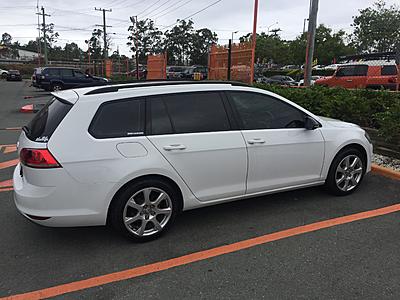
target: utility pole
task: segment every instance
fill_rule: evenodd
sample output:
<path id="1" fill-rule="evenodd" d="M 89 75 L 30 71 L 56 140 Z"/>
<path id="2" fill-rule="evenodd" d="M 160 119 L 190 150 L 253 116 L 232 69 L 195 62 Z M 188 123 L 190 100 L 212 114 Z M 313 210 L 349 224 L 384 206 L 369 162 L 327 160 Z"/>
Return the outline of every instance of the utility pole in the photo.
<path id="1" fill-rule="evenodd" d="M 44 64 L 46 65 L 48 64 L 47 47 L 46 30 L 46 25 L 45 18 L 46 16 L 50 17 L 50 15 L 46 14 L 45 11 L 44 7 L 42 5 L 41 9 L 41 13 L 36 13 L 37 15 L 41 15 L 43 19 L 42 27 L 44 43 Z"/>
<path id="2" fill-rule="evenodd" d="M 95 10 L 98 11 L 102 11 L 103 13 L 103 25 L 96 24 L 96 26 L 100 26 L 103 27 L 103 38 L 104 48 L 103 53 L 104 59 L 107 59 L 108 57 L 107 43 L 107 39 L 106 28 L 109 27 L 113 27 L 111 26 L 107 26 L 106 23 L 106 18 L 105 16 L 106 12 L 112 12 L 112 9 L 108 9 L 96 8 L 95 6 Z"/>
<path id="3" fill-rule="evenodd" d="M 313 58 L 315 42 L 315 36 L 316 32 L 317 20 L 318 8 L 319 0 L 311 0 L 311 5 L 309 15 L 309 20 L 307 36 L 306 60 L 304 71 L 304 86 L 310 86 L 311 81 L 312 69 Z"/>
<path id="4" fill-rule="evenodd" d="M 228 81 L 231 80 L 231 65 L 232 49 L 232 41 L 233 40 L 229 39 L 228 46 L 228 58 L 227 75 L 227 79 Z"/>
<path id="5" fill-rule="evenodd" d="M 254 80 L 254 69 L 255 59 L 256 39 L 257 26 L 258 6 L 258 0 L 255 0 L 254 3 L 254 10 L 253 23 L 252 42 L 252 54 L 251 59 L 250 78 L 251 84 L 253 84 Z"/>
<path id="6" fill-rule="evenodd" d="M 38 32 L 37 48 L 38 54 L 38 67 L 42 66 L 41 65 L 41 48 L 40 33 L 41 29 L 40 28 L 40 17 L 38 13 L 39 13 L 39 0 L 37 0 L 37 7 L 36 5 L 37 12 L 38 28 L 37 26 Z"/>
<path id="7" fill-rule="evenodd" d="M 137 27 L 138 21 L 137 16 L 131 16 L 130 19 L 133 25 L 132 30 L 132 37 L 133 41 L 135 44 L 135 55 L 136 73 L 136 77 L 138 81 L 139 79 L 139 68 L 138 43 L 138 32 L 137 34 L 138 25 Z M 136 28 L 136 38 L 134 35 L 133 27 L 135 26 Z"/>

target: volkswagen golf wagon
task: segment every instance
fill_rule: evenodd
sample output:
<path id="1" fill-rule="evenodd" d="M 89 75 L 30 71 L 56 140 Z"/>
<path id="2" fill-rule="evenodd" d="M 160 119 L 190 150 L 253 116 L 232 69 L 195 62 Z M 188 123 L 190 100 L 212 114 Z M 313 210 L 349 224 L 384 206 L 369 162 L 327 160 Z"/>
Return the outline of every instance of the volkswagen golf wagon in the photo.
<path id="1" fill-rule="evenodd" d="M 143 241 L 155 238 L 167 230 L 179 212 L 209 205 L 272 193 L 320 185 L 336 195 L 346 195 L 355 191 L 371 167 L 372 146 L 368 135 L 357 125 L 317 116 L 292 102 L 271 92 L 231 82 L 152 82 L 84 88 L 54 92 L 53 97 L 22 131 L 17 145 L 20 159 L 13 176 L 15 204 L 18 210 L 28 219 L 44 226 L 84 226 L 109 224 L 136 241 Z"/>

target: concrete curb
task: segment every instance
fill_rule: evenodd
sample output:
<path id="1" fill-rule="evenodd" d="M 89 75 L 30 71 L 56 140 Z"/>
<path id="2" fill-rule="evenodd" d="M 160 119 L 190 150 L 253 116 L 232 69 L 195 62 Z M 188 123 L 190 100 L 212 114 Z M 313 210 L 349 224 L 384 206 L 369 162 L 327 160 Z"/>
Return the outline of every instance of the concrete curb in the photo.
<path id="1" fill-rule="evenodd" d="M 380 166 L 376 164 L 372 164 L 372 172 L 379 175 L 393 179 L 398 180 L 400 180 L 400 172 L 398 172 L 392 169 Z"/>

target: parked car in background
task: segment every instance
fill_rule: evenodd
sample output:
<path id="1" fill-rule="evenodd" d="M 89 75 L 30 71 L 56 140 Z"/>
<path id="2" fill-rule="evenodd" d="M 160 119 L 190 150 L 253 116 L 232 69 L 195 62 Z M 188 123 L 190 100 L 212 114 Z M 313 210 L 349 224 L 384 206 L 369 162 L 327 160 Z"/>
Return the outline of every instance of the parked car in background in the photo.
<path id="1" fill-rule="evenodd" d="M 185 70 L 188 68 L 181 66 L 168 66 L 166 72 L 167 70 L 167 78 L 170 79 L 180 79 L 185 78 Z"/>
<path id="2" fill-rule="evenodd" d="M 324 70 L 325 68 L 325 66 L 323 65 L 316 65 L 312 67 L 312 70 Z"/>
<path id="3" fill-rule="evenodd" d="M 19 70 L 9 70 L 6 78 L 7 81 L 22 81 L 22 77 Z"/>
<path id="4" fill-rule="evenodd" d="M 363 61 L 359 62 L 342 65 L 338 68 L 332 76 L 325 77 L 317 80 L 315 84 L 330 87 L 358 88 L 385 89 L 394 90 L 398 89 L 398 85 L 399 65 L 396 65 L 394 61 Z"/>
<path id="5" fill-rule="evenodd" d="M 297 83 L 292 77 L 285 75 L 276 75 L 269 77 L 265 78 L 265 77 L 261 79 L 262 83 L 271 84 L 275 84 L 291 86 L 296 86 L 297 84 Z"/>
<path id="6" fill-rule="evenodd" d="M 315 84 L 315 81 L 323 77 L 321 76 L 311 76 L 310 84 L 311 86 Z M 298 86 L 304 86 L 304 79 L 302 79 L 298 82 Z"/>
<path id="7" fill-rule="evenodd" d="M 139 66 L 139 71 L 138 69 L 139 76 L 139 80 L 145 80 L 147 76 L 147 68 L 143 67 L 144 66 Z M 130 71 L 128 75 L 132 77 L 133 79 L 137 79 L 137 71 L 138 70 L 134 69 Z"/>
<path id="8" fill-rule="evenodd" d="M 367 134 L 357 125 L 317 116 L 296 104 L 272 92 L 230 82 L 202 84 L 193 81 L 174 84 L 167 82 L 153 82 L 85 88 L 58 92 L 21 132 L 18 143 L 19 162 L 13 174 L 14 198 L 17 209 L 29 220 L 45 226 L 92 226 L 109 224 L 125 235 L 137 241 L 144 241 L 158 237 L 170 227 L 176 215 L 182 211 L 245 198 L 324 184 L 331 193 L 342 196 L 350 194 L 359 188 L 365 174 L 371 170 L 372 145 Z"/>
<path id="9" fill-rule="evenodd" d="M 281 68 L 283 70 L 296 70 L 301 68 L 297 65 L 286 65 Z"/>
<path id="10" fill-rule="evenodd" d="M 104 84 L 109 81 L 105 78 L 94 76 L 87 74 L 83 73 L 80 69 L 63 67 L 45 67 L 41 69 L 40 76 L 35 76 L 37 88 L 38 87 L 48 91 L 54 91 L 72 88 L 87 85 L 100 85 Z"/>
<path id="11" fill-rule="evenodd" d="M 183 78 L 190 79 L 194 79 L 194 74 L 196 73 L 200 73 L 200 76 L 201 80 L 207 79 L 208 73 L 208 68 L 205 66 L 198 65 L 194 65 L 194 66 L 189 67 L 184 71 L 184 75 Z"/>
<path id="12" fill-rule="evenodd" d="M 0 69 L 0 76 L 4 78 L 6 78 L 8 73 L 8 71 L 3 69 Z"/>

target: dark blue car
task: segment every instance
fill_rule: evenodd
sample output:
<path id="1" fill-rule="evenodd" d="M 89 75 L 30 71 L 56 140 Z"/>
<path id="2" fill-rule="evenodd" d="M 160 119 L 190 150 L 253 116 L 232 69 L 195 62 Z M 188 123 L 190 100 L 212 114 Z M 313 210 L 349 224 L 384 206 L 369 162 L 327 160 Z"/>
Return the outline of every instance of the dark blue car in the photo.
<path id="1" fill-rule="evenodd" d="M 37 83 L 33 85 L 45 90 L 50 91 L 54 91 L 90 85 L 101 85 L 105 84 L 108 80 L 104 78 L 98 77 L 83 73 L 81 70 L 75 68 L 55 67 L 46 67 L 42 68 L 40 73 L 35 79 Z"/>

